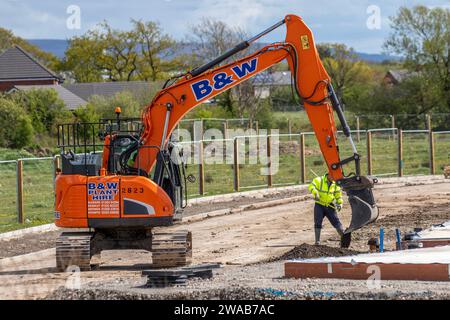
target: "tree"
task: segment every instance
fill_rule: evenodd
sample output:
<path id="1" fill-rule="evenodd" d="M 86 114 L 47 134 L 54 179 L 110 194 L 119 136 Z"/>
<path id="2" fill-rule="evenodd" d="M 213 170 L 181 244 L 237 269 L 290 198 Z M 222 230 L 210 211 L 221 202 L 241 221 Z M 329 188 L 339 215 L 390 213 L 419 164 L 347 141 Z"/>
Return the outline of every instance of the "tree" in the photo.
<path id="1" fill-rule="evenodd" d="M 104 69 L 103 65 L 101 65 L 98 58 L 103 54 L 103 46 L 87 35 L 72 38 L 69 42 L 69 46 L 65 53 L 65 58 L 60 69 L 67 71 L 74 80 L 81 83 L 86 82 L 99 82 L 103 81 Z"/>
<path id="2" fill-rule="evenodd" d="M 11 100 L 22 106 L 32 121 L 33 127 L 36 133 L 43 134 L 51 134 L 55 133 L 55 124 L 66 121 L 67 119 L 71 119 L 71 114 L 66 108 L 63 101 L 59 99 L 58 94 L 54 89 L 34 89 L 27 92 L 21 91 L 15 93 L 11 96 Z"/>
<path id="3" fill-rule="evenodd" d="M 212 60 L 235 46 L 246 38 L 246 32 L 239 28 L 233 28 L 221 21 L 207 18 L 203 18 L 199 24 L 190 27 L 192 33 L 188 37 L 189 45 L 193 47 L 192 61 L 195 66 L 199 66 Z M 217 98 L 219 105 L 223 107 L 228 113 L 241 117 L 245 115 L 249 116 L 250 121 L 254 120 L 257 113 L 260 108 L 261 96 L 255 93 L 252 82 L 248 80 L 221 94 Z M 221 63 L 223 64 L 228 63 L 237 59 L 245 55 L 248 50 L 245 50 Z"/>
<path id="4" fill-rule="evenodd" d="M 22 107 L 14 101 L 0 96 L 0 146 L 2 147 L 19 149 L 30 144 L 33 136 L 33 127 L 30 118 Z"/>
<path id="5" fill-rule="evenodd" d="M 347 46 L 343 44 L 322 44 L 321 47 L 323 64 L 333 82 L 333 86 L 341 101 L 345 104 L 347 101 L 346 97 L 349 90 L 351 91 L 354 86 L 358 86 L 362 84 L 366 84 L 372 81 L 373 77 L 372 71 L 366 63 L 357 60 L 357 57 L 352 48 L 347 48 Z"/>
<path id="6" fill-rule="evenodd" d="M 209 18 L 203 18 L 199 24 L 190 26 L 190 35 L 187 36 L 188 44 L 193 47 L 192 49 L 193 55 L 192 53 L 193 62 L 197 65 L 206 63 L 212 60 L 235 46 L 246 38 L 246 34 L 244 30 L 236 27 L 232 28 L 223 22 Z M 238 57 L 243 55 L 245 53 L 241 52 L 227 60 L 223 62 L 223 64 L 234 60 Z"/>
<path id="7" fill-rule="evenodd" d="M 425 127 L 425 115 L 435 109 L 439 104 L 437 92 L 438 88 L 420 75 L 414 75 L 404 80 L 395 86 L 389 87 L 381 83 L 375 86 L 369 91 L 359 97 L 360 101 L 358 110 L 360 114 L 383 114 L 387 115 L 392 114 L 396 115 L 396 126 L 405 129 L 416 129 L 421 127 Z M 391 124 L 386 117 L 371 118 L 371 127 L 383 127 Z M 448 124 L 441 123 L 440 119 L 437 117 L 432 120 L 435 127 L 448 128 Z"/>
<path id="8" fill-rule="evenodd" d="M 21 38 L 16 36 L 9 30 L 0 27 L 0 54 L 5 50 L 14 46 L 14 45 L 18 45 L 28 52 L 32 55 L 47 67 L 52 70 L 58 70 L 60 62 L 58 58 L 52 54 L 41 50 L 36 46 L 31 44 L 27 41 Z"/>
<path id="9" fill-rule="evenodd" d="M 64 69 L 72 72 L 75 80 L 81 82 L 102 81 L 103 77 L 111 81 L 130 81 L 134 79 L 136 75 L 138 67 L 137 38 L 134 32 L 115 30 L 106 21 L 98 25 L 97 29 L 91 30 L 82 36 L 73 38 L 70 42 L 69 47 L 66 52 L 66 58 L 64 62 Z"/>
<path id="10" fill-rule="evenodd" d="M 175 41 L 163 32 L 158 23 L 132 20 L 134 28 L 130 31 L 113 29 L 106 21 L 98 25 L 96 29 L 91 30 L 79 37 L 74 37 L 70 42 L 63 65 L 63 69 L 72 73 L 72 77 L 79 82 L 100 82 L 106 79 L 110 81 L 127 81 L 138 80 L 153 81 L 166 77 L 166 74 L 180 65 L 178 59 L 174 57 Z"/>
<path id="11" fill-rule="evenodd" d="M 165 72 L 169 71 L 179 64 L 174 57 L 176 46 L 176 41 L 172 39 L 169 35 L 164 34 L 159 24 L 151 21 L 145 22 L 141 20 L 132 20 L 136 40 L 140 49 L 139 69 L 138 71 L 141 79 L 148 81 L 149 80 L 156 81 L 157 79 L 161 79 Z"/>
<path id="12" fill-rule="evenodd" d="M 404 7 L 400 8 L 396 16 L 390 18 L 391 24 L 392 32 L 384 45 L 385 50 L 405 57 L 404 66 L 412 72 L 418 72 L 425 83 L 431 84 L 439 89 L 438 95 L 443 104 L 445 104 L 448 112 L 450 107 L 450 15 L 450 10 L 447 8 L 442 8 L 436 7 L 432 9 L 424 6 L 417 6 L 411 9 Z M 429 90 L 426 86 L 423 90 Z"/>
<path id="13" fill-rule="evenodd" d="M 143 108 L 141 103 L 134 97 L 132 93 L 124 91 L 116 94 L 112 97 L 94 96 L 90 99 L 88 104 L 86 108 L 88 113 L 92 113 L 93 112 L 98 115 L 99 118 L 110 118 L 114 115 L 114 111 L 117 106 L 121 107 L 122 111 L 121 117 L 130 118 L 136 118 L 140 117 Z"/>

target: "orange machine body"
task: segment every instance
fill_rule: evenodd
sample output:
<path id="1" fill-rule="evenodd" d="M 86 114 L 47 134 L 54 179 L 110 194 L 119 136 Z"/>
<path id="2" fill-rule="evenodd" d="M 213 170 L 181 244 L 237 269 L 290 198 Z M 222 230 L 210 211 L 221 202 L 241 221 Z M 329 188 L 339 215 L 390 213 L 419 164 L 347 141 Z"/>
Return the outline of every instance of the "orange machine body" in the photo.
<path id="1" fill-rule="evenodd" d="M 126 227 L 149 227 L 157 225 L 170 225 L 174 212 L 174 205 L 166 193 L 149 178 L 134 176 L 121 176 L 117 175 L 88 177 L 80 175 L 58 175 L 56 179 L 55 218 L 55 224 L 62 228 L 89 228 Z M 152 199 L 159 199 L 153 202 Z"/>

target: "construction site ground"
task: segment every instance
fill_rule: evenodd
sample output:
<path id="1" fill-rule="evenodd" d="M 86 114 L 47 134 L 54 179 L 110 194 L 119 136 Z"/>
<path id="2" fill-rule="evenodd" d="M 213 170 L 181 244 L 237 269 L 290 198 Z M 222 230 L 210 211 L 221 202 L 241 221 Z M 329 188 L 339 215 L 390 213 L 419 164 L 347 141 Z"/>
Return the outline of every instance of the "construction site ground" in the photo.
<path id="1" fill-rule="evenodd" d="M 380 289 L 368 286 L 366 281 L 358 280 L 316 279 L 297 280 L 284 278 L 284 260 L 295 258 L 305 258 L 354 254 L 368 251 L 367 240 L 378 235 L 381 226 L 385 229 L 385 246 L 389 251 L 395 248 L 395 228 L 399 228 L 403 233 L 418 227 L 426 228 L 432 225 L 450 220 L 450 182 L 439 176 L 423 176 L 419 177 L 391 178 L 382 179 L 373 192 L 380 208 L 380 216 L 376 223 L 354 232 L 351 247 L 347 250 L 339 249 L 338 235 L 326 220 L 322 234 L 322 247 L 313 247 L 313 201 L 308 197 L 305 186 L 286 189 L 262 196 L 255 192 L 248 196 L 230 197 L 214 203 L 200 201 L 186 211 L 191 216 L 215 210 L 234 208 L 253 203 L 286 198 L 296 200 L 284 204 L 193 220 L 192 222 L 171 226 L 169 230 L 190 230 L 193 234 L 193 263 L 218 262 L 224 266 L 215 272 L 214 278 L 207 280 L 189 279 L 186 286 L 158 289 L 145 287 L 146 279 L 141 276 L 141 270 L 151 267 L 151 253 L 140 251 L 115 251 L 102 253 L 102 263 L 97 270 L 81 273 L 56 273 L 53 244 L 58 232 L 50 232 L 28 235 L 7 241 L 0 241 L 0 268 L 0 298 L 15 299 L 173 299 L 210 299 L 214 298 L 231 299 L 359 299 L 421 299 L 450 298 L 450 282 L 388 281 L 382 281 Z M 350 208 L 346 206 L 341 215 L 344 224 L 348 226 L 350 218 Z"/>

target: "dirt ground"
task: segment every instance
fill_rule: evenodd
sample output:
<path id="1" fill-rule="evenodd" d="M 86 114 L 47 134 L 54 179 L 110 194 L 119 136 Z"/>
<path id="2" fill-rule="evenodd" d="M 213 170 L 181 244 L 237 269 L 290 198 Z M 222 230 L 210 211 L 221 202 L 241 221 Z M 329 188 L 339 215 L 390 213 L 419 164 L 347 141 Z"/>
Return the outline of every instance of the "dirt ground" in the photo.
<path id="1" fill-rule="evenodd" d="M 54 250 L 49 249 L 36 255 L 15 257 L 0 260 L 0 298 L 22 299 L 27 298 L 111 298 L 148 298 L 152 299 L 171 298 L 212 298 L 216 297 L 320 299 L 327 298 L 345 299 L 362 298 L 422 299 L 445 298 L 450 290 L 450 282 L 384 281 L 381 287 L 375 294 L 368 289 L 365 281 L 326 279 L 308 279 L 304 280 L 284 279 L 283 261 L 267 262 L 282 257 L 289 257 L 288 251 L 300 246 L 294 254 L 303 255 L 335 253 L 339 243 L 337 234 L 326 221 L 322 235 L 324 250 L 314 253 L 307 244 L 313 243 L 312 200 L 305 201 L 211 218 L 168 228 L 172 230 L 188 229 L 193 232 L 194 254 L 194 263 L 213 262 L 222 263 L 224 267 L 218 271 L 212 280 L 190 280 L 185 287 L 154 289 L 144 287 L 146 279 L 141 277 L 140 271 L 149 266 L 152 254 L 137 251 L 105 252 L 102 256 L 102 264 L 99 270 L 83 273 L 54 273 Z M 350 253 L 367 251 L 367 240 L 377 235 L 380 227 L 384 227 L 386 236 L 385 244 L 387 249 L 395 248 L 395 228 L 400 228 L 403 233 L 417 227 L 424 227 L 450 220 L 450 182 L 442 178 L 426 176 L 397 179 L 383 179 L 374 191 L 380 210 L 380 216 L 377 222 L 354 233 Z M 349 207 L 344 207 L 342 218 L 344 225 L 349 225 Z M 64 286 L 68 288 L 75 287 L 83 290 L 56 290 Z M 305 191 L 298 191 L 297 196 Z"/>
<path id="2" fill-rule="evenodd" d="M 251 193 L 227 200 L 217 200 L 213 202 L 195 203 L 193 205 L 189 205 L 184 211 L 184 216 L 188 217 L 217 210 L 226 209 L 234 209 L 244 205 L 259 203 L 274 200 L 287 198 L 306 194 L 307 190 L 304 188 L 301 190 L 282 190 L 268 194 Z M 37 233 L 25 235 L 19 238 L 14 238 L 6 241 L 4 240 L 0 240 L 0 259 L 10 257 L 22 255 L 55 247 L 55 240 L 61 232 L 60 230 L 57 231 L 53 231 Z"/>

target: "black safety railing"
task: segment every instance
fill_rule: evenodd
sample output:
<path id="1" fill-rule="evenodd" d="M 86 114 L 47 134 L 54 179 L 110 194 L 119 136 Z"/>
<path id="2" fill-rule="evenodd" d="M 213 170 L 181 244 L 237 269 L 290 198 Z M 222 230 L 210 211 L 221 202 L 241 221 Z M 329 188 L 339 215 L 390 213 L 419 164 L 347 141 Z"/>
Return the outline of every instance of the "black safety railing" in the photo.
<path id="1" fill-rule="evenodd" d="M 57 138 L 58 146 L 64 153 L 66 149 L 70 149 L 75 153 L 78 151 L 87 152 L 85 151 L 94 152 L 101 151 L 105 145 L 104 140 L 107 135 L 111 136 L 119 134 L 138 135 L 142 134 L 143 126 L 141 120 L 136 118 L 128 118 L 126 119 L 103 119 L 98 122 L 75 123 L 61 124 L 57 126 Z"/>

